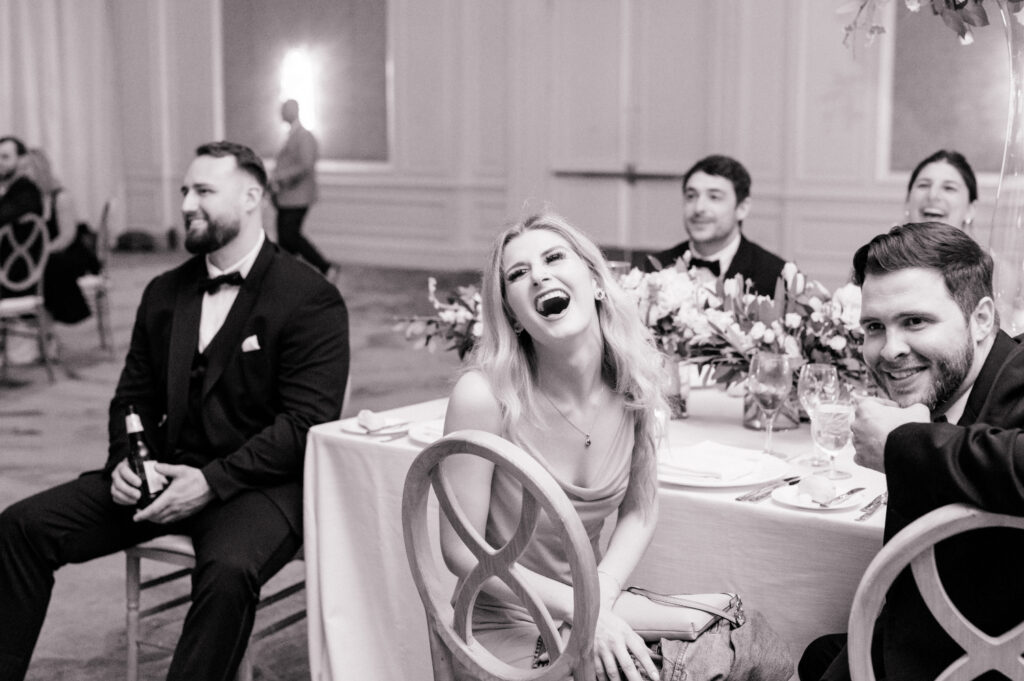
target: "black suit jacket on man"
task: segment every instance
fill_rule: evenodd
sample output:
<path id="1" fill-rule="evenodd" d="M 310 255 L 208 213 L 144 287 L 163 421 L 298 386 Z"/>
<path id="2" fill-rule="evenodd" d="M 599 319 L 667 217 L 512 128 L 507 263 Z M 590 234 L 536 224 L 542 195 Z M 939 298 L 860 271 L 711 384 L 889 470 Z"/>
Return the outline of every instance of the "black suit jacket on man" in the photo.
<path id="1" fill-rule="evenodd" d="M 124 415 L 128 404 L 134 405 L 141 416 L 149 444 L 157 460 L 200 467 L 217 498 L 225 500 L 245 490 L 262 490 L 279 507 L 295 531 L 301 532 L 303 459 L 308 427 L 339 417 L 348 374 L 349 356 L 347 310 L 338 291 L 321 277 L 267 240 L 260 251 L 224 323 L 206 350 L 207 364 L 201 392 L 201 423 L 208 445 L 201 452 L 181 449 L 181 436 L 188 404 L 190 370 L 196 355 L 202 296 L 197 284 L 207 276 L 204 257 L 198 256 L 153 280 L 145 290 L 138 311 L 126 363 L 110 407 L 108 472 L 127 455 Z"/>
<path id="2" fill-rule="evenodd" d="M 785 263 L 781 258 L 741 235 L 740 244 L 727 272 L 723 273 L 727 279 L 739 274 L 752 281 L 752 289 L 755 294 L 770 296 L 774 295 L 777 282 Z M 689 241 L 684 241 L 666 250 L 650 255 L 664 267 L 670 267 L 689 250 Z M 647 272 L 653 269 L 649 261 L 645 268 Z"/>
<path id="3" fill-rule="evenodd" d="M 1024 347 L 1000 331 L 971 391 L 964 414 L 957 424 L 908 424 L 895 429 L 886 440 L 885 459 L 889 497 L 885 531 L 886 541 L 919 516 L 949 503 L 964 502 L 994 512 L 1024 516 Z M 1003 529 L 978 531 L 941 543 L 937 550 L 939 568 L 949 594 L 962 612 L 985 632 L 998 635 L 1020 622 L 1024 613 L 1024 532 Z M 961 653 L 959 647 L 946 635 L 925 608 L 908 572 L 901 576 L 889 594 L 879 623 L 886 678 L 931 680 Z"/>

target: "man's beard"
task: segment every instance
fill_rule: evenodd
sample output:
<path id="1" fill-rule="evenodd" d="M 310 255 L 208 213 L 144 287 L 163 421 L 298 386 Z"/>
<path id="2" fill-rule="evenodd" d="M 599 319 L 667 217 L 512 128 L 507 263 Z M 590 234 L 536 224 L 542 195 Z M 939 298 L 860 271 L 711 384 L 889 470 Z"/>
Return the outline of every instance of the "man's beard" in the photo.
<path id="1" fill-rule="evenodd" d="M 240 232 L 240 220 L 227 221 L 214 219 L 204 215 L 203 216 L 207 224 L 205 229 L 197 230 L 187 226 L 184 245 L 187 251 L 194 254 L 207 254 L 216 251 L 233 240 Z M 186 225 L 190 220 L 186 218 Z"/>
<path id="2" fill-rule="evenodd" d="M 903 407 L 920 402 L 933 411 L 939 405 L 947 404 L 960 387 L 967 376 L 973 364 L 975 349 L 969 339 L 960 348 L 952 353 L 931 359 L 931 372 L 933 381 L 920 398 L 916 396 L 888 396 Z M 872 367 L 871 372 L 876 384 L 888 390 L 886 378 Z"/>

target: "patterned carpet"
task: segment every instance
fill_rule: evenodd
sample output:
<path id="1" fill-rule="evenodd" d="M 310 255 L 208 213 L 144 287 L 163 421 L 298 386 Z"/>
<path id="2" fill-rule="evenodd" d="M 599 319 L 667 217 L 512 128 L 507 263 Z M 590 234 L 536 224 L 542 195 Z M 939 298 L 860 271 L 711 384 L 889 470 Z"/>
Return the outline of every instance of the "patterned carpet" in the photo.
<path id="1" fill-rule="evenodd" d="M 8 382 L 0 386 L 0 507 L 102 464 L 106 449 L 106 410 L 121 367 L 137 305 L 146 282 L 156 274 L 182 261 L 185 254 L 164 252 L 145 254 L 115 254 L 111 265 L 113 321 L 117 349 L 113 354 L 100 351 L 94 320 L 58 327 L 62 361 L 52 386 L 40 366 L 11 367 Z M 453 353 L 429 355 L 411 348 L 393 328 L 396 317 L 431 311 L 426 299 L 426 272 L 346 265 L 337 283 L 349 308 L 352 352 L 351 397 L 343 412 L 348 416 L 365 407 L 377 410 L 446 395 L 459 364 Z M 122 554 L 60 569 L 46 622 L 27 677 L 39 681 L 106 681 L 123 677 L 125 661 L 124 608 L 124 560 Z M 256 678 L 266 681 L 296 681 L 310 678 L 304 625 L 299 624 L 261 641 L 256 647 Z M 146 628 L 151 636 L 173 646 L 183 613 L 181 609 L 157 616 Z M 166 654 L 147 653 L 143 658 L 141 679 L 163 679 L 169 658 Z M 439 276 L 441 289 L 475 280 L 475 273 L 467 272 Z M 290 566 L 269 585 L 301 573 L 299 566 Z M 163 571 L 144 563 L 144 574 Z M 291 605 L 301 605 L 301 596 L 293 596 Z"/>

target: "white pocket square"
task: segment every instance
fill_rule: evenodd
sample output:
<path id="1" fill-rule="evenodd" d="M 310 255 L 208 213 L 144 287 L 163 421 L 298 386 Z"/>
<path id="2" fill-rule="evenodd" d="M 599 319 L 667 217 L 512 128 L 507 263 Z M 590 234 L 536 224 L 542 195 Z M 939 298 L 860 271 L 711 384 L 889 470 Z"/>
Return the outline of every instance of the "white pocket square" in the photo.
<path id="1" fill-rule="evenodd" d="M 256 335 L 252 335 L 244 339 L 241 348 L 243 352 L 247 352 L 256 351 L 261 349 Z"/>

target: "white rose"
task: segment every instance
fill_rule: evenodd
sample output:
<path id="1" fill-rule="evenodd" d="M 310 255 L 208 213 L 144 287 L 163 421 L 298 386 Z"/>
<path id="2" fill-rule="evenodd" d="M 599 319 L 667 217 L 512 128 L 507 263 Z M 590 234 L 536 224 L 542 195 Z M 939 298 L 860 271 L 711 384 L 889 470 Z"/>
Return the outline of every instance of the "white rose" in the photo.
<path id="1" fill-rule="evenodd" d="M 844 324 L 848 327 L 855 328 L 859 326 L 861 310 L 861 289 L 853 284 L 849 283 L 837 289 L 833 296 L 833 302 L 840 307 L 839 317 Z"/>
<path id="2" fill-rule="evenodd" d="M 788 313 L 785 315 L 784 322 L 786 327 L 792 329 L 796 329 L 800 327 L 802 323 L 802 318 L 799 314 L 795 313 Z"/>
<path id="3" fill-rule="evenodd" d="M 786 262 L 781 272 L 782 277 L 788 290 L 793 290 L 794 279 L 798 273 L 798 269 L 794 262 Z"/>
<path id="4" fill-rule="evenodd" d="M 757 320 L 750 330 L 750 336 L 753 340 L 758 341 L 765 337 L 768 330 L 763 322 Z M 771 340 L 766 340 L 766 342 L 771 342 Z"/>
<path id="5" fill-rule="evenodd" d="M 845 349 L 847 345 L 847 341 L 845 337 L 841 336 L 834 336 L 828 340 L 827 344 L 829 348 L 837 352 L 841 352 Z"/>
<path id="6" fill-rule="evenodd" d="M 775 342 L 776 337 L 776 333 L 771 329 L 766 329 L 763 335 L 763 342 L 770 345 Z"/>

